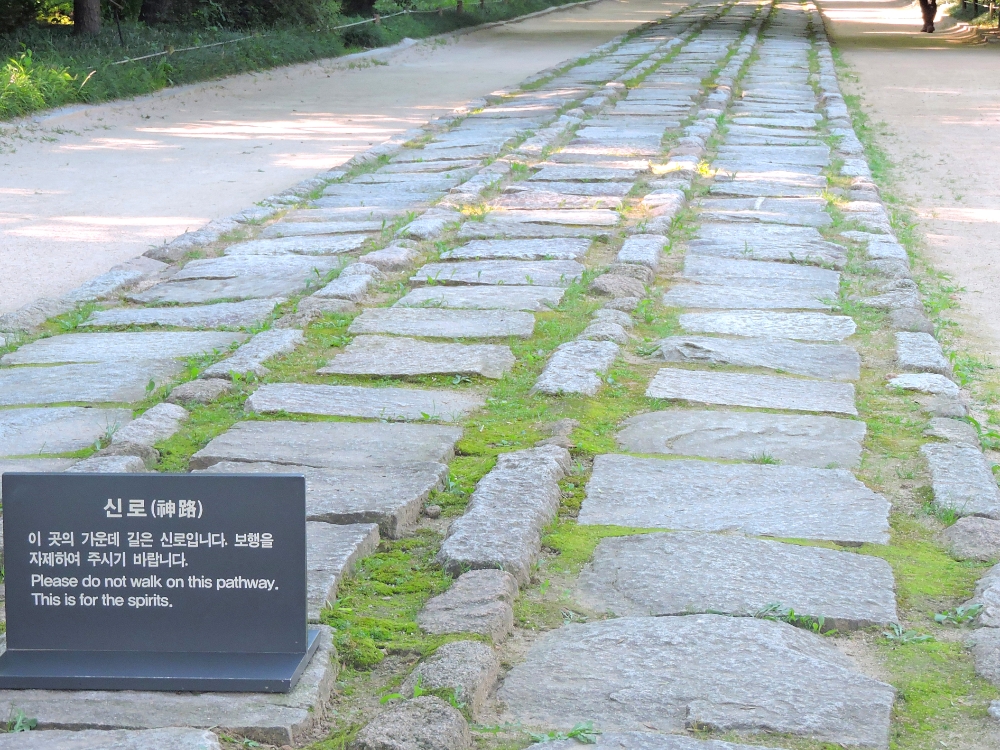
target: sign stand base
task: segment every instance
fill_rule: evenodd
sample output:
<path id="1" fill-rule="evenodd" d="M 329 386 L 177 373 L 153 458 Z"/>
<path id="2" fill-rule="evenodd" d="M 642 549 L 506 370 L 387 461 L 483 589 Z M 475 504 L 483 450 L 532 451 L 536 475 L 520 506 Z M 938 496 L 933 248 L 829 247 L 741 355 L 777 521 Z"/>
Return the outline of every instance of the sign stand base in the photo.
<path id="1" fill-rule="evenodd" d="M 0 689 L 95 690 L 125 690 L 191 692 L 246 692 L 287 693 L 295 686 L 318 647 L 319 629 L 309 628 L 306 653 L 234 653 L 8 650 L 0 656 Z"/>

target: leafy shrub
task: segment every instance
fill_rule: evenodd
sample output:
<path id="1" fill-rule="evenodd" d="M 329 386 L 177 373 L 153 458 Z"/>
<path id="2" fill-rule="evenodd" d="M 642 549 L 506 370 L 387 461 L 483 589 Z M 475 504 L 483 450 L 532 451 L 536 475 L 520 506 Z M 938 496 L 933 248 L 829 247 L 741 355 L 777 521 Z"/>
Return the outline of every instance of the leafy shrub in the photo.
<path id="1" fill-rule="evenodd" d="M 0 33 L 7 33 L 27 24 L 34 20 L 39 10 L 38 0 L 0 0 Z"/>
<path id="2" fill-rule="evenodd" d="M 340 34 L 346 47 L 358 47 L 369 49 L 381 46 L 385 44 L 385 35 L 381 27 L 370 23 L 344 29 Z"/>
<path id="3" fill-rule="evenodd" d="M 20 115 L 49 106 L 54 106 L 73 99 L 75 92 L 74 86 L 75 78 L 64 68 L 53 68 L 35 64 L 30 50 L 26 50 L 15 58 L 11 58 L 0 70 L 0 117 L 11 117 Z"/>

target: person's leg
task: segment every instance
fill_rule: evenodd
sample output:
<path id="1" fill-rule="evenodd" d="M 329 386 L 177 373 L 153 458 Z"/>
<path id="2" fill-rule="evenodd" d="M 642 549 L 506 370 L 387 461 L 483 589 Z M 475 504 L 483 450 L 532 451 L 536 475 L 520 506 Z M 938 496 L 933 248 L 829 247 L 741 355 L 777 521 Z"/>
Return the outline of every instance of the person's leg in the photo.
<path id="1" fill-rule="evenodd" d="M 930 30 L 931 21 L 929 16 L 930 4 L 929 0 L 919 0 L 920 8 L 924 23 L 921 32 L 929 32 Z"/>
<path id="2" fill-rule="evenodd" d="M 934 22 L 938 8 L 936 0 L 932 0 L 928 4 L 928 13 L 927 18 L 928 32 L 933 33 L 935 30 Z"/>

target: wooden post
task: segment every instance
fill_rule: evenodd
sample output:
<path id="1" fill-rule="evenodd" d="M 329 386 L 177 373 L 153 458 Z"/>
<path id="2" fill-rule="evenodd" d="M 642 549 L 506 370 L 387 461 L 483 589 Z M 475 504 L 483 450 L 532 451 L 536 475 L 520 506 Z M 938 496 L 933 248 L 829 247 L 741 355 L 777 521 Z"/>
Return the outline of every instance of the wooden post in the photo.
<path id="1" fill-rule="evenodd" d="M 457 0 L 456 9 L 456 13 L 460 14 L 463 13 L 463 0 Z"/>
<path id="2" fill-rule="evenodd" d="M 380 25 L 381 21 L 379 13 L 374 13 L 374 25 Z"/>

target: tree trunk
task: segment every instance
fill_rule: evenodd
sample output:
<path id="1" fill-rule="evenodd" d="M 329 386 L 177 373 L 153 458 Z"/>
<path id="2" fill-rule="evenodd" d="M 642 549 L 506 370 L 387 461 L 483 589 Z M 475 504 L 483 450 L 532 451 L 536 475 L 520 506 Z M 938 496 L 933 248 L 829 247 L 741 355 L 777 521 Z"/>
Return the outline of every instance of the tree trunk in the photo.
<path id="1" fill-rule="evenodd" d="M 93 35 L 99 33 L 101 26 L 100 0 L 74 0 L 73 10 L 74 20 L 74 32 L 78 34 Z"/>
<path id="2" fill-rule="evenodd" d="M 165 23 L 169 20 L 173 0 L 143 0 L 139 16 L 139 20 L 149 25 L 155 25 Z"/>

